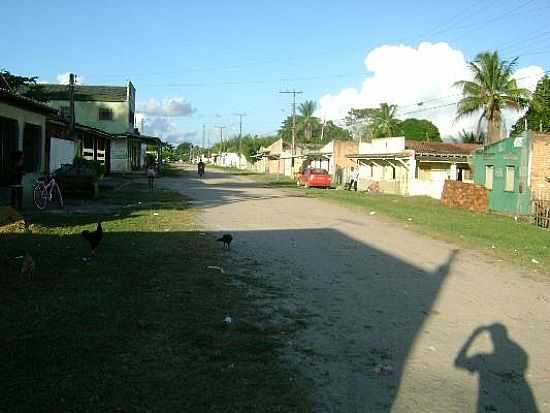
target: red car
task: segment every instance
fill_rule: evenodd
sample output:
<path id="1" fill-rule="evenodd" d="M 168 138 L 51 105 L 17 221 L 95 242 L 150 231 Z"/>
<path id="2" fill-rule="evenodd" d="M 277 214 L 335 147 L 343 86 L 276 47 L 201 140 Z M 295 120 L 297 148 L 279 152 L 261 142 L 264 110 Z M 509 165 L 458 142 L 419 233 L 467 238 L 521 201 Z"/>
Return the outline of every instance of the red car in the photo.
<path id="1" fill-rule="evenodd" d="M 327 170 L 316 168 L 306 168 L 298 176 L 297 185 L 303 185 L 307 188 L 308 187 L 320 187 L 327 188 L 331 186 L 332 179 Z"/>

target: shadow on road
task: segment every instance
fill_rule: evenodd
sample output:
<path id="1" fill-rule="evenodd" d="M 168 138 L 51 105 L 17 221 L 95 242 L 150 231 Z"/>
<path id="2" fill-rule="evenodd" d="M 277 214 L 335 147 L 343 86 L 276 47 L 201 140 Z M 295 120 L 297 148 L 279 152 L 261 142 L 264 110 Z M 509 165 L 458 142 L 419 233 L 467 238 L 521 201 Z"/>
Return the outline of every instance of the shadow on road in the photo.
<path id="1" fill-rule="evenodd" d="M 510 338 L 506 327 L 498 322 L 492 325 L 478 327 L 468 339 L 459 352 L 455 361 L 455 366 L 466 370 L 472 374 L 477 373 L 479 377 L 477 413 L 491 412 L 525 412 L 534 413 L 538 412 L 534 396 L 525 376 L 528 365 L 528 355 L 521 346 Z M 493 347 L 493 353 L 480 353 L 469 356 L 468 353 L 478 337 L 485 332 L 489 333 Z"/>

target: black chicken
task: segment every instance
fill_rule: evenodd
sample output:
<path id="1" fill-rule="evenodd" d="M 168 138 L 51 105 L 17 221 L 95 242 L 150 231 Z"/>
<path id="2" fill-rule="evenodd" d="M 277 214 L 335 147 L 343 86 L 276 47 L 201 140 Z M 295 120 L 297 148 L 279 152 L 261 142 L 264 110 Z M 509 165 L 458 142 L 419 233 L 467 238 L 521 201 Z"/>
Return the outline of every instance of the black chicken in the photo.
<path id="1" fill-rule="evenodd" d="M 88 241 L 91 247 L 92 251 L 92 255 L 95 255 L 96 248 L 98 247 L 103 237 L 103 230 L 101 224 L 101 222 L 98 222 L 96 231 L 92 232 L 85 230 L 81 233 L 82 237 Z"/>
<path id="2" fill-rule="evenodd" d="M 221 238 L 217 239 L 218 242 L 223 242 L 224 246 L 225 247 L 229 249 L 230 249 L 230 245 L 233 239 L 232 235 L 228 234 L 224 234 Z"/>

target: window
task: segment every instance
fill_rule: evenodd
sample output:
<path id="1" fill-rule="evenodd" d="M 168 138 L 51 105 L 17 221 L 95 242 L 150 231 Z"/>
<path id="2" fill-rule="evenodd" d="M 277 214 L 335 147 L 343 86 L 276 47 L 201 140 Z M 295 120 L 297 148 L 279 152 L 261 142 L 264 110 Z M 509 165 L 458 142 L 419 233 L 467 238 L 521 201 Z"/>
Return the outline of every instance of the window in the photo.
<path id="1" fill-rule="evenodd" d="M 8 118 L 0 117 L 0 186 L 10 184 L 11 182 L 13 154 L 18 148 L 18 124 L 17 120 Z"/>
<path id="2" fill-rule="evenodd" d="M 100 121 L 112 121 L 113 119 L 113 112 L 111 108 L 99 108 L 98 117 Z"/>
<path id="3" fill-rule="evenodd" d="M 515 184 L 515 167 L 513 166 L 506 166 L 505 187 L 505 191 L 510 192 L 514 192 Z"/>
<path id="4" fill-rule="evenodd" d="M 25 123 L 24 128 L 23 141 L 24 167 L 26 172 L 38 172 L 40 167 L 42 142 L 42 131 L 40 126 L 31 124 Z"/>
<path id="5" fill-rule="evenodd" d="M 486 165 L 485 170 L 485 187 L 490 190 L 494 189 L 493 188 L 493 180 L 494 170 L 494 166 L 490 165 Z"/>

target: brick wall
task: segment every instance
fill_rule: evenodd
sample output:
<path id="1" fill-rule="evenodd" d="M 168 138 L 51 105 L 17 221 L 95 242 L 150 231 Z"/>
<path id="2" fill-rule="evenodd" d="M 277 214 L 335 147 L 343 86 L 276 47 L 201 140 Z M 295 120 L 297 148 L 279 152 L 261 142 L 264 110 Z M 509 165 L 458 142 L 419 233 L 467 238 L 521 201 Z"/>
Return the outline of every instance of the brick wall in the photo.
<path id="1" fill-rule="evenodd" d="M 550 181 L 550 134 L 539 133 L 535 133 L 533 138 L 531 174 L 531 191 L 533 199 L 550 199 L 550 182 L 547 181 L 547 177 Z"/>
<path id="2" fill-rule="evenodd" d="M 448 207 L 458 207 L 467 209 L 476 212 L 487 212 L 489 205 L 489 191 L 484 187 L 477 185 L 458 181 L 446 180 L 445 183 L 442 195 L 441 202 Z"/>

